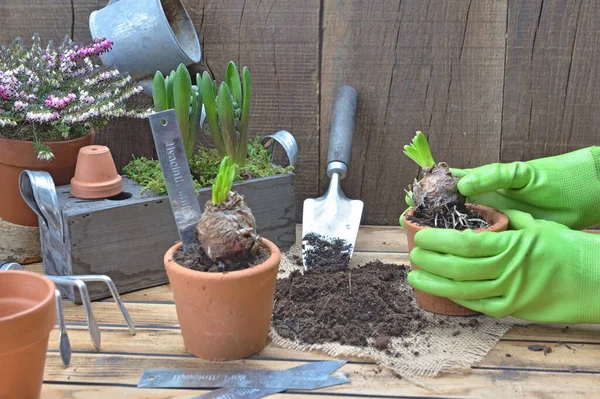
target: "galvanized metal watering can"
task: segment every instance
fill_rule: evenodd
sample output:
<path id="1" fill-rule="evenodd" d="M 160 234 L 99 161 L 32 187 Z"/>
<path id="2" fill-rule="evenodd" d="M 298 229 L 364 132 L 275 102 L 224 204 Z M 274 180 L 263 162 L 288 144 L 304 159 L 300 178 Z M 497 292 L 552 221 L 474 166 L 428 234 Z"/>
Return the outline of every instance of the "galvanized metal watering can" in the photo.
<path id="1" fill-rule="evenodd" d="M 188 13 L 179 0 L 110 0 L 107 6 L 90 14 L 89 25 L 92 37 L 108 38 L 114 42 L 112 50 L 101 55 L 102 62 L 106 65 L 113 65 L 122 72 L 130 74 L 133 79 L 140 81 L 147 94 L 151 95 L 152 82 L 151 78 L 157 70 L 167 74 L 176 69 L 179 64 L 189 65 L 201 61 L 201 49 L 196 31 Z"/>

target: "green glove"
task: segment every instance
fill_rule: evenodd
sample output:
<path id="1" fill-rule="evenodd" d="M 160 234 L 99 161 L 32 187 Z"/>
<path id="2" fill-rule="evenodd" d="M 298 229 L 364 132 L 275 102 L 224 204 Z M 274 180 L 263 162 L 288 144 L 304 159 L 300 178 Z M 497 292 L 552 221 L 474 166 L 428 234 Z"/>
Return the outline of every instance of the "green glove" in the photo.
<path id="1" fill-rule="evenodd" d="M 489 206 L 498 209 L 515 209 L 530 213 L 536 218 L 554 221 L 575 229 L 583 229 L 600 223 L 600 147 L 590 147 L 566 154 L 529 161 L 504 164 L 495 163 L 468 170 L 451 169 L 453 173 L 462 179 L 458 183 L 458 190 L 468 198 L 468 202 Z"/>
<path id="2" fill-rule="evenodd" d="M 513 316 L 521 319 L 540 322 L 585 323 L 600 323 L 600 235 L 571 230 L 555 222 L 535 219 L 529 214 L 514 210 L 505 211 L 509 218 L 511 230 L 503 232 L 486 232 L 476 233 L 471 230 L 461 232 L 456 230 L 427 228 L 420 231 L 415 235 L 415 246 L 410 255 L 411 261 L 422 270 L 411 271 L 408 276 L 408 283 L 415 288 L 439 296 L 446 297 L 468 308 L 497 317 Z"/>

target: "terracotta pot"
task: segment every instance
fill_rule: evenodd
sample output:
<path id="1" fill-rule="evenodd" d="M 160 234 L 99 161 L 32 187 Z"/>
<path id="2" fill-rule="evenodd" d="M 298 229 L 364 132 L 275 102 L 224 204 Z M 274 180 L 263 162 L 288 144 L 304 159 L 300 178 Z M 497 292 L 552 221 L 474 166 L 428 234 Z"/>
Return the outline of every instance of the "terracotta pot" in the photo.
<path id="1" fill-rule="evenodd" d="M 479 313 L 464 307 L 446 298 L 433 295 L 415 289 L 415 295 L 416 301 L 420 307 L 429 312 L 446 315 L 459 316 L 465 316 L 474 315 Z M 508 217 L 504 214 L 489 207 L 472 204 L 466 204 L 467 207 L 477 212 L 490 224 L 487 228 L 474 230 L 477 232 L 488 231 L 498 232 L 506 230 L 508 225 Z M 414 237 L 417 232 L 428 227 L 418 225 L 406 218 L 412 214 L 414 210 L 409 210 L 404 217 L 404 221 L 407 233 L 408 249 L 410 253 L 414 247 Z M 418 267 L 411 263 L 411 270 L 418 270 Z"/>
<path id="2" fill-rule="evenodd" d="M 164 262 L 174 296 L 178 316 L 185 346 L 189 352 L 202 359 L 223 361 L 243 358 L 258 353 L 266 346 L 273 308 L 274 293 L 281 255 L 278 246 L 263 238 L 271 253 L 270 257 L 263 263 L 248 269 L 233 272 L 217 273 L 195 271 L 177 264 L 173 259 L 174 252 L 181 247 L 180 243 L 170 248 L 165 255 Z"/>
<path id="3" fill-rule="evenodd" d="M 0 181 L 2 185 L 0 199 L 0 218 L 14 224 L 29 226 L 38 226 L 38 217 L 29 207 L 22 198 L 19 190 L 18 181 L 19 175 L 23 170 L 44 171 L 50 173 L 56 186 L 69 184 L 70 180 L 74 175 L 77 156 L 79 149 L 94 142 L 95 132 L 90 133 L 77 139 L 61 141 L 43 142 L 53 150 L 55 158 L 50 161 L 41 161 L 37 159 L 37 155 L 33 148 L 33 142 L 0 138 Z"/>
<path id="4" fill-rule="evenodd" d="M 71 180 L 71 195 L 77 198 L 86 199 L 95 199 L 108 198 L 120 194 L 123 190 L 122 178 L 118 173 L 112 156 L 108 147 L 97 145 L 92 145 L 81 148 L 79 151 L 74 177 Z"/>
<path id="5" fill-rule="evenodd" d="M 31 399 L 40 397 L 49 335 L 57 320 L 55 305 L 55 285 L 47 278 L 40 274 L 22 271 L 1 271 L 0 277 L 0 398 L 8 398 Z"/>

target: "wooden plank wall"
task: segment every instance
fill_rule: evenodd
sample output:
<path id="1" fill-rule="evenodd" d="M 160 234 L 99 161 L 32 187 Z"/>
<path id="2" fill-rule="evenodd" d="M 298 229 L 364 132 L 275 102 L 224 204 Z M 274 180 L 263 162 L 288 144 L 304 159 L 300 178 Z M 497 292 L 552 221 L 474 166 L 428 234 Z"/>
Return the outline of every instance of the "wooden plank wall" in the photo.
<path id="1" fill-rule="evenodd" d="M 322 193 L 328 182 L 325 172 L 330 114 L 338 86 L 351 83 L 359 92 L 352 164 L 343 188 L 348 196 L 365 200 L 364 224 L 395 224 L 404 206 L 404 191 L 418 170 L 402 153 L 402 146 L 410 141 L 416 130 L 423 130 L 429 138 L 435 158 L 457 167 L 474 167 L 488 162 L 524 160 L 558 154 L 598 143 L 600 64 L 600 3 L 590 0 L 183 0 L 197 28 L 203 51 L 203 62 L 190 68 L 195 71 L 209 70 L 220 80 L 229 59 L 250 67 L 255 85 L 251 134 L 260 136 L 283 128 L 295 134 L 301 150 L 297 168 L 298 214 L 300 218 L 302 199 Z M 90 39 L 87 23 L 90 12 L 107 4 L 106 0 L 7 0 L 0 2 L 0 38 L 6 41 L 19 34 L 26 38 L 37 32 L 45 39 L 61 40 L 68 33 L 78 41 Z M 111 123 L 99 136 L 99 141 L 110 146 L 119 166 L 126 164 L 132 154 L 154 156 L 151 133 L 146 122 L 124 120 Z"/>

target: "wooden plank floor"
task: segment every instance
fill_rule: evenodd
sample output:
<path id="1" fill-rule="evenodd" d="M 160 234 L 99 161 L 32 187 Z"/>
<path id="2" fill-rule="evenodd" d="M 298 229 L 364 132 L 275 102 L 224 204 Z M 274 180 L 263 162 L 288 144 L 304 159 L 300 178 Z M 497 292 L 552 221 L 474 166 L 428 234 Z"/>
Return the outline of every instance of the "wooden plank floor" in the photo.
<path id="1" fill-rule="evenodd" d="M 204 392 L 200 390 L 138 389 L 136 385 L 145 368 L 207 367 L 232 369 L 247 368 L 281 369 L 297 365 L 301 362 L 329 358 L 319 354 L 286 350 L 270 345 L 258 355 L 245 360 L 223 363 L 211 363 L 196 358 L 185 352 L 169 285 L 165 285 L 128 294 L 122 296 L 137 328 L 136 336 L 129 335 L 114 301 L 108 300 L 93 303 L 93 310 L 102 331 L 102 351 L 94 351 L 86 326 L 83 308 L 64 301 L 65 316 L 73 350 L 71 365 L 66 368 L 62 365 L 58 351 L 56 329 L 51 334 L 42 397 L 50 399 L 65 398 L 132 398 L 185 399 Z M 421 387 L 402 379 L 368 361 L 352 359 L 340 370 L 348 374 L 352 383 L 312 392 L 290 392 L 270 397 L 307 399 L 336 398 L 555 398 L 600 397 L 600 326 L 532 325 L 519 325 L 512 328 L 480 364 L 474 367 L 469 375 L 445 375 L 437 378 L 422 380 L 428 388 Z M 356 263 L 375 258 L 402 264 L 408 261 L 405 234 L 401 228 L 364 226 L 360 231 L 353 260 Z M 532 352 L 526 348 L 533 343 L 545 344 L 552 348 L 552 353 Z M 26 269 L 42 272 L 41 264 L 25 265 Z"/>

